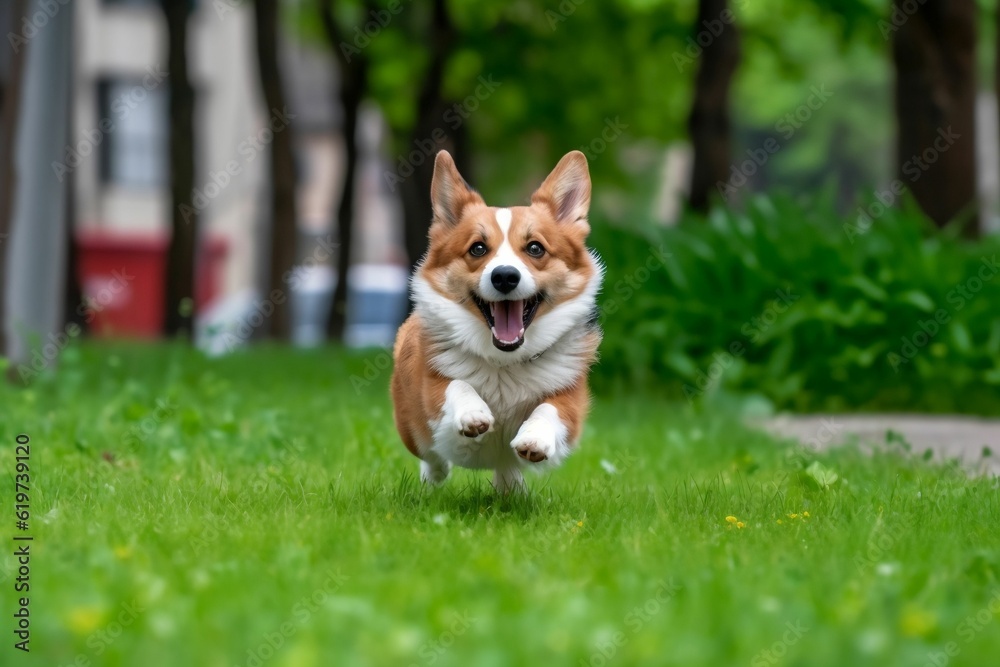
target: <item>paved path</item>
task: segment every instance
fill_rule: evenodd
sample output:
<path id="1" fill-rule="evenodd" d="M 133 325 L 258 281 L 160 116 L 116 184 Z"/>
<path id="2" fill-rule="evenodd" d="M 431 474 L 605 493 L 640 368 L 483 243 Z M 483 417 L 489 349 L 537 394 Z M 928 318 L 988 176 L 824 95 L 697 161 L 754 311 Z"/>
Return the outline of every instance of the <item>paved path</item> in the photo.
<path id="1" fill-rule="evenodd" d="M 971 471 L 989 474 L 1000 474 L 1000 419 L 987 419 L 959 416 L 948 416 L 876 414 L 872 415 L 834 415 L 780 416 L 769 420 L 763 425 L 766 430 L 781 436 L 795 438 L 807 444 L 822 447 L 835 446 L 856 438 L 865 446 L 877 446 L 886 443 L 886 433 L 890 429 L 902 435 L 910 444 L 915 455 L 919 455 L 931 448 L 937 460 L 959 458 Z M 991 456 L 983 457 L 984 446 L 993 451 Z"/>

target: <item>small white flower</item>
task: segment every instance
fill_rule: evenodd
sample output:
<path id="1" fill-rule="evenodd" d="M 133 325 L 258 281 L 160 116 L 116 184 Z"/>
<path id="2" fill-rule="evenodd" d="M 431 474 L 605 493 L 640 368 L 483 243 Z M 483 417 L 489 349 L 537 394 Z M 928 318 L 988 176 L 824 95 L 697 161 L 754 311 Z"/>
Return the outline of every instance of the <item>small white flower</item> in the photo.
<path id="1" fill-rule="evenodd" d="M 887 577 L 895 574 L 899 571 L 900 567 L 898 563 L 879 563 L 876 567 L 876 573 L 881 576 Z"/>

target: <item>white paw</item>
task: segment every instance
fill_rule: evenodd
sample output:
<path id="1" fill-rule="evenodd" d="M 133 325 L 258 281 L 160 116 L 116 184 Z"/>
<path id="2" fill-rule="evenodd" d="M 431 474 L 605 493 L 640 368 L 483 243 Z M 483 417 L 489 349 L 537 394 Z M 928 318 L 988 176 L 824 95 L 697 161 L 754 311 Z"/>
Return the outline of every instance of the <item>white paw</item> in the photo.
<path id="1" fill-rule="evenodd" d="M 529 419 L 520 428 L 511 445 L 519 457 L 532 463 L 539 463 L 547 460 L 556 453 L 557 445 L 557 438 L 556 434 L 549 424 L 541 420 Z"/>
<path id="2" fill-rule="evenodd" d="M 477 438 L 490 430 L 494 424 L 494 417 L 486 404 L 480 401 L 481 405 L 458 413 L 455 420 L 455 426 L 459 434 L 471 438 Z"/>

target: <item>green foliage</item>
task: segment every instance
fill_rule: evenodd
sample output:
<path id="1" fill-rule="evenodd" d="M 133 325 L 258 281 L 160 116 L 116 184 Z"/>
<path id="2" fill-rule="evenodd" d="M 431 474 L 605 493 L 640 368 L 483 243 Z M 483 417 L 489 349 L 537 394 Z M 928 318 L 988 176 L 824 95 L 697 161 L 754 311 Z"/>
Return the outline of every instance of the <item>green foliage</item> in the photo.
<path id="1" fill-rule="evenodd" d="M 946 234 L 927 235 L 924 219 L 911 208 L 885 211 L 864 231 L 865 218 L 845 220 L 824 203 L 804 207 L 787 199 L 753 198 L 745 213 L 716 209 L 706 221 L 688 220 L 677 228 L 646 227 L 631 231 L 598 225 L 592 240 L 609 266 L 601 318 L 607 333 L 597 374 L 599 386 L 628 384 L 655 385 L 673 396 L 721 398 L 732 391 L 763 396 L 776 407 L 800 410 L 885 409 L 995 413 L 1000 401 L 1000 277 L 991 266 L 1000 251 L 1000 238 L 969 244 Z M 874 203 L 865 208 L 878 212 L 880 204 Z"/>

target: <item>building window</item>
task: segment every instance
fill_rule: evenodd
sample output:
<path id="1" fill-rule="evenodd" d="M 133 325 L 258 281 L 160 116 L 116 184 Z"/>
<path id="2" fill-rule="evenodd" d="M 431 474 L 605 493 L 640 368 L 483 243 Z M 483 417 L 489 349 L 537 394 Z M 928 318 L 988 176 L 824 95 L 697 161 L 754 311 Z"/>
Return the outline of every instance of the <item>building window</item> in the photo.
<path id="1" fill-rule="evenodd" d="M 167 184 L 168 150 L 168 97 L 165 82 L 153 88 L 130 80 L 112 80 L 100 84 L 100 122 L 103 130 L 101 174 L 103 183 L 136 188 L 157 188 Z"/>

